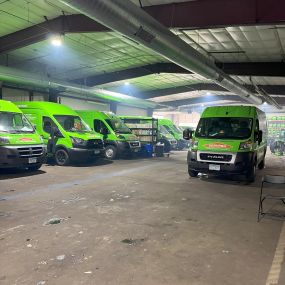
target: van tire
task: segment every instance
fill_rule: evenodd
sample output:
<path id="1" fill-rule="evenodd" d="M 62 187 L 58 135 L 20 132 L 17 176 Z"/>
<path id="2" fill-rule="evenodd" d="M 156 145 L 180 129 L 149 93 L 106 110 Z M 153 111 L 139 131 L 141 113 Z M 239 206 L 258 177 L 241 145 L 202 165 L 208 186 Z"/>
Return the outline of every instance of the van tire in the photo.
<path id="1" fill-rule="evenodd" d="M 64 149 L 60 148 L 55 151 L 55 155 L 54 156 L 56 164 L 60 166 L 65 166 L 69 164 L 70 162 L 70 158 L 68 152 Z"/>
<path id="2" fill-rule="evenodd" d="M 104 155 L 106 156 L 104 157 L 110 160 L 114 160 L 117 156 L 117 148 L 115 146 L 111 145 L 107 145 L 105 148 Z"/>
<path id="3" fill-rule="evenodd" d="M 251 183 L 255 181 L 256 169 L 256 162 L 252 165 L 251 165 L 249 170 L 247 174 L 246 175 L 246 180 Z"/>
<path id="4" fill-rule="evenodd" d="M 199 172 L 198 172 L 194 170 L 189 169 L 189 166 L 188 169 L 188 173 L 190 177 L 197 177 Z"/>
<path id="5" fill-rule="evenodd" d="M 38 165 L 29 166 L 28 169 L 30 171 L 35 171 L 39 170 L 42 166 L 42 164 L 36 164 Z"/>

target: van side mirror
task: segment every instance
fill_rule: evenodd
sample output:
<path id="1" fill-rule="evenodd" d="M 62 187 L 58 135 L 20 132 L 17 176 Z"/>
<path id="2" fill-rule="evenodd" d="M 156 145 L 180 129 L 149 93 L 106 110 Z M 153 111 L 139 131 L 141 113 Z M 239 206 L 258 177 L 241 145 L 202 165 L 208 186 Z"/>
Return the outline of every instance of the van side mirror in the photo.
<path id="1" fill-rule="evenodd" d="M 260 144 L 262 142 L 263 138 L 263 133 L 260 129 L 258 132 L 258 143 Z"/>
<path id="2" fill-rule="evenodd" d="M 185 129 L 183 132 L 183 137 L 185 140 L 189 140 L 192 139 L 193 135 L 193 131 L 192 131 L 189 129 Z"/>
<path id="3" fill-rule="evenodd" d="M 34 123 L 33 126 L 34 130 L 38 129 L 37 128 L 37 127 Z"/>

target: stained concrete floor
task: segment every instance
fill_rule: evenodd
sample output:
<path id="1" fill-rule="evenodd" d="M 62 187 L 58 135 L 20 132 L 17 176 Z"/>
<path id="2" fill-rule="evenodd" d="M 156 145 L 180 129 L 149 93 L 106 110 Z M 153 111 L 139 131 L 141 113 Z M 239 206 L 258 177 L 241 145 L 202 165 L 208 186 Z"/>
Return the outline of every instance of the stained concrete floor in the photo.
<path id="1" fill-rule="evenodd" d="M 246 183 L 217 178 L 190 179 L 186 171 L 186 152 L 176 152 L 168 158 L 160 158 L 133 160 L 120 160 L 110 163 L 102 161 L 90 165 L 71 167 L 44 166 L 41 171 L 34 173 L 0 173 L 0 284 L 76 285 L 80 284 L 119 285 L 175 285 L 233 285 L 237 284 L 258 285 L 265 284 L 273 259 L 283 222 L 277 220 L 265 219 L 257 223 L 256 218 L 260 178 L 263 173 L 284 174 L 285 159 L 269 156 L 266 169 L 258 172 L 258 179 L 254 184 L 246 185 Z M 53 218 L 60 218 L 60 223 L 53 225 L 46 222 Z M 285 284 L 284 280 L 281 273 L 279 284 Z"/>

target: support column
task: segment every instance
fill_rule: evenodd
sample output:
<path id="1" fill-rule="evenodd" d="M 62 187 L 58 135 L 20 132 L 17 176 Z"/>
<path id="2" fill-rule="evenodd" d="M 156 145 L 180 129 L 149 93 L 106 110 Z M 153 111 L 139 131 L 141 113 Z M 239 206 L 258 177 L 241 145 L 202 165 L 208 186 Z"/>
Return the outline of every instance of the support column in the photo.
<path id="1" fill-rule="evenodd" d="M 29 93 L 29 101 L 33 101 L 34 99 L 33 95 L 34 97 L 33 91 L 30 90 Z"/>
<path id="2" fill-rule="evenodd" d="M 3 99 L 3 90 L 2 83 L 0 80 L 0 99 Z"/>
<path id="3" fill-rule="evenodd" d="M 153 115 L 153 109 L 149 108 L 147 110 L 147 115 L 148 117 L 152 117 Z"/>
<path id="4" fill-rule="evenodd" d="M 58 91 L 51 89 L 49 91 L 48 102 L 58 103 L 58 97 L 59 91 Z"/>
<path id="5" fill-rule="evenodd" d="M 116 102 L 112 102 L 111 100 L 110 105 L 110 111 L 114 113 L 115 115 L 117 112 L 117 103 Z"/>

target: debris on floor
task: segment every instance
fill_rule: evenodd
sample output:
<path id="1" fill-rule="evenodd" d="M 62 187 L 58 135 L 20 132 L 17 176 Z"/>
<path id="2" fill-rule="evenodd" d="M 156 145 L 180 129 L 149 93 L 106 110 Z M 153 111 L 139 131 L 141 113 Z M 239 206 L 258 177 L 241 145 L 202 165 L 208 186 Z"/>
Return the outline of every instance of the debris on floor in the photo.
<path id="1" fill-rule="evenodd" d="M 131 239 L 125 239 L 120 242 L 125 243 L 129 245 L 137 245 L 147 240 L 144 238 L 139 239 L 135 239 L 129 238 Z"/>
<path id="2" fill-rule="evenodd" d="M 57 260 L 61 261 L 65 259 L 65 255 L 60 255 L 56 257 Z"/>

